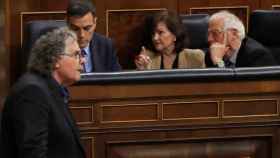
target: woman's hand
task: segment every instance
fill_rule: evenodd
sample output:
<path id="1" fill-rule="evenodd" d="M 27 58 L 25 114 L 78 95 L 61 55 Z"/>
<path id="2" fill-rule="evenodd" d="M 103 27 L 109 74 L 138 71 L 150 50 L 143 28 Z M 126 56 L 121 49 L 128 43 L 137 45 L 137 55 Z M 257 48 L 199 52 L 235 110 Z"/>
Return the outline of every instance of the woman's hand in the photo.
<path id="1" fill-rule="evenodd" d="M 147 55 L 145 47 L 143 46 L 141 51 L 139 55 L 137 56 L 136 57 L 134 61 L 136 65 L 138 71 L 139 70 L 146 70 L 150 69 L 150 66 L 152 62 L 149 56 Z"/>

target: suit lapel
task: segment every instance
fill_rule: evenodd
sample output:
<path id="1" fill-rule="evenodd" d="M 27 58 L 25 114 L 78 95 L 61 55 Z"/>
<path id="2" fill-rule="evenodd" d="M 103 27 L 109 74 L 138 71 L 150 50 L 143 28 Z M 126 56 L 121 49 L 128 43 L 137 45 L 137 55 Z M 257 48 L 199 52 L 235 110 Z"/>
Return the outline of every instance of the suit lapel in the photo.
<path id="1" fill-rule="evenodd" d="M 100 53 L 98 53 L 99 48 L 98 50 L 97 37 L 95 33 L 94 32 L 92 39 L 90 43 L 90 49 L 91 57 L 92 57 L 91 59 L 93 63 L 93 72 L 96 71 L 102 71 L 102 67 L 100 66 L 103 65 L 99 62 L 102 62 L 98 59 L 100 59 L 99 55 L 100 57 Z"/>
<path id="2" fill-rule="evenodd" d="M 246 48 L 246 44 L 247 38 L 243 39 L 243 40 L 241 44 L 240 48 L 237 55 L 236 62 L 236 67 L 240 67 L 244 65 L 243 62 L 244 64 L 244 60 L 242 60 L 247 58 L 243 57 L 245 54 L 243 54 L 247 51 L 245 50 Z"/>

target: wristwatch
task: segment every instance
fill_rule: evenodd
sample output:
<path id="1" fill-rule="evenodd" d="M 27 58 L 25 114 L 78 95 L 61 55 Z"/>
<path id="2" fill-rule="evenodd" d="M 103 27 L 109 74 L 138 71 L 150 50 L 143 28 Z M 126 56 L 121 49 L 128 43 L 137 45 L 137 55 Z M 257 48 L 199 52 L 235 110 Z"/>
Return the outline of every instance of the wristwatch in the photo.
<path id="1" fill-rule="evenodd" d="M 225 68 L 225 64 L 223 60 L 219 60 L 216 65 L 220 68 Z"/>

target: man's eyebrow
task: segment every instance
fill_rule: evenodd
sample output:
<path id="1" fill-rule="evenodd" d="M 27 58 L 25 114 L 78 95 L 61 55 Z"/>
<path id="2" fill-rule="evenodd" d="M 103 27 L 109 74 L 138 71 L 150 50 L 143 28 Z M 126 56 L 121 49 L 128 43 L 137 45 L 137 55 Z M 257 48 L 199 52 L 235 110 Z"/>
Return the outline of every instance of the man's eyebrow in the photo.
<path id="1" fill-rule="evenodd" d="M 82 28 L 82 29 L 92 27 L 94 25 L 90 24 L 85 26 L 80 27 L 76 25 L 72 24 L 70 24 L 70 27 L 79 28 L 79 29 Z"/>
<path id="2" fill-rule="evenodd" d="M 90 27 L 94 26 L 90 24 L 83 27 L 84 28 Z"/>
<path id="3" fill-rule="evenodd" d="M 70 23 L 70 27 L 72 27 L 79 28 L 79 27 L 75 25 Z"/>

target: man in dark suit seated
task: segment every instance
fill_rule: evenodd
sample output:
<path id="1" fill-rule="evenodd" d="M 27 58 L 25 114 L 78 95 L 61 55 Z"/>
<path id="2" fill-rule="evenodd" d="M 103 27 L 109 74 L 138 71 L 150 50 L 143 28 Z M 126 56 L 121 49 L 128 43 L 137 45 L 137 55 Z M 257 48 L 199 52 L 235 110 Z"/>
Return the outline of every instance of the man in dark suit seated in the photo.
<path id="1" fill-rule="evenodd" d="M 2 128 L 0 140 L 0 157 L 5 158 L 86 158 L 85 152 L 82 146 L 79 135 L 79 131 L 73 119 L 68 107 L 68 101 L 69 95 L 66 87 L 69 86 L 80 79 L 80 73 L 82 70 L 82 64 L 86 61 L 81 53 L 77 40 L 76 34 L 67 28 L 63 28 L 57 29 L 42 36 L 38 39 L 32 49 L 28 63 L 28 72 L 20 78 L 18 82 L 13 87 L 10 94 L 5 101 L 2 117 Z"/>
<path id="2" fill-rule="evenodd" d="M 231 13 L 227 11 L 221 11 L 212 15 L 209 20 L 208 33 L 208 37 L 209 49 L 206 54 L 205 61 L 207 67 L 249 67 L 268 66 L 272 66 L 277 64 L 273 57 L 269 50 L 253 39 L 248 37 L 246 38 L 244 25 L 238 17 Z"/>
<path id="3" fill-rule="evenodd" d="M 118 61 L 117 55 L 114 47 L 111 40 L 107 38 L 102 35 L 95 32 L 97 21 L 96 13 L 95 12 L 95 8 L 90 2 L 84 1 L 73 1 L 69 3 L 67 10 L 67 22 L 69 27 L 77 34 L 78 38 L 78 42 L 83 54 L 85 55 L 86 62 L 84 66 L 84 72 L 105 72 L 120 71 L 121 67 Z"/>

